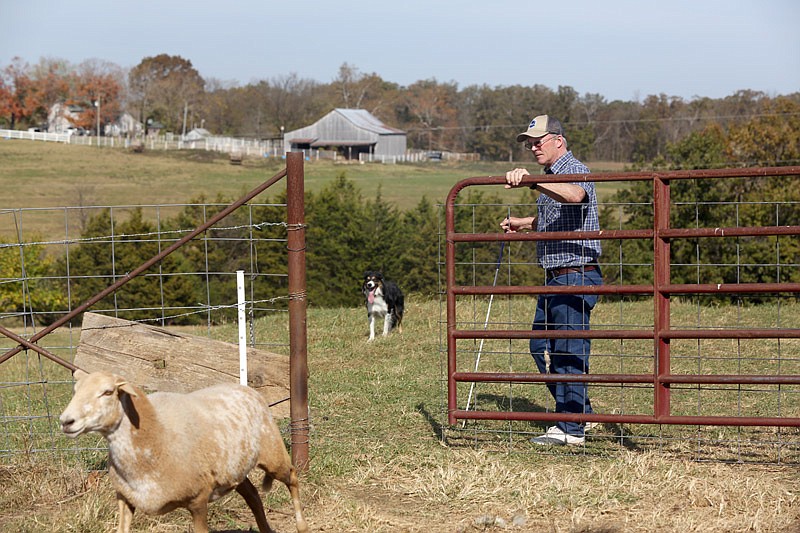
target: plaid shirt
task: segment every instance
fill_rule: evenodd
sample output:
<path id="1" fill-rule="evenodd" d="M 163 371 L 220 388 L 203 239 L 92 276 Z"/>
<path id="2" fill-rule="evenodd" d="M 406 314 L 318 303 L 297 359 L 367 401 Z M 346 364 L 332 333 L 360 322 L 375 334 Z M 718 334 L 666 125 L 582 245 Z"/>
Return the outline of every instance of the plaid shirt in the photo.
<path id="1" fill-rule="evenodd" d="M 598 210 L 594 182 L 572 182 L 585 190 L 586 198 L 581 204 L 563 204 L 541 193 L 537 200 L 538 217 L 537 232 L 581 231 L 599 231 Z M 542 267 L 546 270 L 557 268 L 581 266 L 590 263 L 596 263 L 601 253 L 601 245 L 599 240 L 563 240 L 559 241 L 537 241 L 537 254 Z M 591 171 L 569 151 L 555 162 L 551 167 L 545 169 L 546 174 L 587 174 Z"/>

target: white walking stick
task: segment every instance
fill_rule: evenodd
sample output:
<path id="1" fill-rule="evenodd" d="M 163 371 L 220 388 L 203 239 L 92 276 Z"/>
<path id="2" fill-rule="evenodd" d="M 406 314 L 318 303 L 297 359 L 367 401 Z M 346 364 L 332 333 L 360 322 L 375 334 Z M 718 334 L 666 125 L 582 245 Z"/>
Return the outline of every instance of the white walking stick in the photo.
<path id="1" fill-rule="evenodd" d="M 501 244 L 496 264 L 496 269 L 492 286 L 495 287 L 497 282 L 502 259 L 505 243 L 504 240 Z M 485 339 L 481 339 L 475 362 L 474 371 L 477 373 Z M 485 331 L 487 329 L 493 301 L 494 294 L 491 294 L 490 296 L 484 327 Z M 468 398 L 465 409 L 467 411 L 470 409 L 473 393 L 476 383 L 472 381 L 470 388 Z M 462 429 L 467 421 L 466 420 L 462 421 Z"/>

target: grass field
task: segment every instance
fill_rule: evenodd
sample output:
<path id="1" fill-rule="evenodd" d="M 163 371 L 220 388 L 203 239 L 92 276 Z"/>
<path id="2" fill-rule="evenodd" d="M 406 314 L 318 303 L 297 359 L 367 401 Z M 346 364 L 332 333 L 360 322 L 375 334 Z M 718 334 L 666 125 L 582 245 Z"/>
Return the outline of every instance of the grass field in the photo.
<path id="1" fill-rule="evenodd" d="M 213 201 L 219 194 L 228 200 L 238 197 L 260 184 L 283 168 L 286 163 L 281 159 L 246 159 L 242 165 L 230 165 L 227 154 L 202 151 L 149 151 L 139 154 L 119 149 L 0 139 L 0 210 L 64 207 L 182 204 L 202 196 Z M 386 165 L 382 164 L 362 164 L 320 160 L 305 162 L 306 191 L 317 191 L 342 172 L 360 189 L 366 199 L 374 199 L 379 187 L 382 197 L 402 210 L 414 207 L 423 196 L 435 203 L 443 202 L 449 190 L 460 179 L 476 176 L 501 175 L 513 165 L 506 162 L 432 163 Z M 25 213 L 25 234 L 64 235 L 63 216 L 52 210 Z M 592 164 L 593 171 L 622 171 L 621 165 L 612 163 Z M 0 229 L 0 238 L 14 236 L 14 224 L 4 223 Z M 605 184 L 600 190 L 601 197 L 615 190 L 615 184 Z M 526 162 L 526 167 L 535 170 L 535 162 Z"/>
<path id="2" fill-rule="evenodd" d="M 485 432 L 445 427 L 439 302 L 410 299 L 403 332 L 368 344 L 363 309 L 310 309 L 308 318 L 309 386 L 311 416 L 310 468 L 301 478 L 305 514 L 312 531 L 361 532 L 439 532 L 518 531 L 588 532 L 668 531 L 724 532 L 737 531 L 788 532 L 800 529 L 800 477 L 797 470 L 798 432 L 792 428 L 784 434 L 794 445 L 794 465 L 761 465 L 714 460 L 709 453 L 702 462 L 694 459 L 699 449 L 723 451 L 717 458 L 727 459 L 721 428 L 700 431 L 654 426 L 604 427 L 581 448 L 534 449 L 525 436 L 511 440 L 502 427 Z M 0 531 L 101 532 L 113 529 L 116 511 L 111 484 L 102 469 L 102 451 L 77 462 L 71 453 L 21 455 L 4 459 L 0 471 Z M 244 532 L 255 524 L 242 500 L 234 494 L 212 505 L 211 524 L 213 531 Z M 190 519 L 184 510 L 159 517 L 135 516 L 135 532 L 186 532 Z M 281 532 L 295 531 L 286 490 L 277 484 L 266 500 L 269 521 Z M 676 305 L 677 319 L 724 324 L 740 320 L 720 309 L 698 318 L 695 306 Z M 285 314 L 258 322 L 259 337 L 267 341 L 286 342 Z M 29 363 L 13 359 L 0 367 L 3 382 L 19 379 L 7 372 L 31 372 Z M 612 323 L 619 312 L 617 303 L 600 304 L 596 312 L 598 323 Z M 613 391 L 597 390 L 598 410 L 613 409 Z M 642 301 L 626 311 L 643 322 L 653 305 Z M 235 325 L 214 328 L 213 337 L 228 340 L 236 338 Z M 70 394 L 65 384 L 64 394 L 49 397 L 56 413 L 65 405 Z M 800 316 L 800 305 L 783 307 L 783 319 Z M 66 448 L 74 444 L 51 426 L 55 439 Z M 722 357 L 727 347 L 711 347 L 708 358 Z M 773 309 L 746 320 L 772 320 Z M 627 404 L 630 410 L 650 408 L 645 394 L 641 405 Z M 541 432 L 542 424 L 528 424 L 524 432 Z M 597 354 L 610 353 L 613 347 L 600 345 Z M 684 440 L 676 443 L 669 438 L 683 431 Z M 82 445 L 94 442 L 88 435 Z"/>

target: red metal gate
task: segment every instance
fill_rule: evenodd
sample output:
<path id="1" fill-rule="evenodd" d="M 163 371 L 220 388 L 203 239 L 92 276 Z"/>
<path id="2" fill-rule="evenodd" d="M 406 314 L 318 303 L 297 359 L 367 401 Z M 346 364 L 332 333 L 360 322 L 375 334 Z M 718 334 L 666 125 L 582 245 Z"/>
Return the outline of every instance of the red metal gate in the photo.
<path id="1" fill-rule="evenodd" d="M 769 385 L 800 385 L 800 375 L 708 374 L 673 373 L 671 369 L 670 341 L 676 339 L 800 339 L 800 328 L 673 329 L 670 325 L 670 299 L 672 295 L 800 293 L 799 283 L 671 284 L 670 244 L 674 240 L 692 238 L 716 238 L 754 236 L 800 236 L 800 226 L 782 226 L 695 228 L 670 228 L 670 182 L 676 180 L 800 176 L 800 167 L 789 167 L 577 175 L 535 176 L 537 183 L 649 181 L 653 184 L 653 229 L 609 230 L 590 232 L 511 233 L 456 233 L 455 228 L 455 209 L 457 194 L 469 186 L 505 185 L 504 177 L 475 177 L 460 181 L 450 190 L 446 205 L 446 284 L 448 421 L 452 426 L 458 419 L 493 420 L 603 422 L 615 423 L 744 426 L 800 426 L 800 418 L 775 416 L 679 416 L 671 414 L 670 389 L 672 384 Z M 460 243 L 560 240 L 598 239 L 605 240 L 650 239 L 653 243 L 654 281 L 652 285 L 617 285 L 568 287 L 524 286 L 460 286 L 456 284 L 456 246 Z M 539 331 L 511 329 L 457 329 L 456 298 L 465 295 L 534 295 L 555 293 L 574 294 L 652 295 L 654 302 L 652 330 L 620 329 L 581 331 Z M 458 372 L 456 342 L 461 339 L 528 339 L 555 336 L 566 338 L 618 339 L 644 339 L 653 341 L 654 372 L 646 374 L 609 374 L 559 375 L 517 372 Z M 546 383 L 555 381 L 612 384 L 648 384 L 653 386 L 653 414 L 569 414 L 545 412 L 471 410 L 457 407 L 457 383 Z M 533 185 L 534 177 L 523 180 L 522 185 Z"/>

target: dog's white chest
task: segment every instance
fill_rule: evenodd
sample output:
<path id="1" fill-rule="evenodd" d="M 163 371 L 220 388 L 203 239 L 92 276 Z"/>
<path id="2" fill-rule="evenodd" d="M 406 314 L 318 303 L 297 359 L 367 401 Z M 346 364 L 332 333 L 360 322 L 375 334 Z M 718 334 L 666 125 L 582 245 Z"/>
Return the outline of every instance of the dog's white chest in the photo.
<path id="1" fill-rule="evenodd" d="M 388 312 L 388 306 L 385 300 L 381 296 L 376 296 L 375 299 L 367 304 L 368 310 L 368 315 L 380 316 L 385 316 Z"/>

